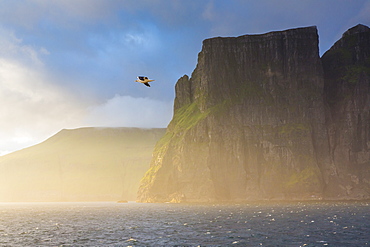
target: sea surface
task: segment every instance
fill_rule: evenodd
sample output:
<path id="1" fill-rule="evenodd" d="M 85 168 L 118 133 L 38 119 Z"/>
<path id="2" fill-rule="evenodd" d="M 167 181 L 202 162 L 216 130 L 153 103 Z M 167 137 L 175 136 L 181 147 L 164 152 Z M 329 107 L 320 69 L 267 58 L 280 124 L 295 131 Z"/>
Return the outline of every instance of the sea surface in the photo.
<path id="1" fill-rule="evenodd" d="M 240 204 L 152 204 L 130 203 L 0 203 L 0 246 L 352 246 L 370 246 L 370 202 L 301 202 L 299 203 L 278 203 L 272 204 L 262 203 Z"/>

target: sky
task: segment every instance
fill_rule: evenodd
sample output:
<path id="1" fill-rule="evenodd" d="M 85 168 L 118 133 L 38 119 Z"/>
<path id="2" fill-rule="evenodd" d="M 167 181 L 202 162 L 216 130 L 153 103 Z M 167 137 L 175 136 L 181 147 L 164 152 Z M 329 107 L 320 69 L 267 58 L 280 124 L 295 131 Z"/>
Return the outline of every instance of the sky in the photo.
<path id="1" fill-rule="evenodd" d="M 345 31 L 359 23 L 370 26 L 370 0 L 185 0 L 4 0 L 0 0 L 0 156 L 41 142 L 63 129 L 86 127 L 138 127 L 143 128 L 166 127 L 172 118 L 175 93 L 174 87 L 178 79 L 186 74 L 190 76 L 196 66 L 198 54 L 201 50 L 204 39 L 220 36 L 225 37 L 233 37 L 248 34 L 259 34 L 299 27 L 318 26 L 320 56 L 339 39 Z M 144 75 L 155 80 L 150 88 L 134 81 L 138 75 Z"/>

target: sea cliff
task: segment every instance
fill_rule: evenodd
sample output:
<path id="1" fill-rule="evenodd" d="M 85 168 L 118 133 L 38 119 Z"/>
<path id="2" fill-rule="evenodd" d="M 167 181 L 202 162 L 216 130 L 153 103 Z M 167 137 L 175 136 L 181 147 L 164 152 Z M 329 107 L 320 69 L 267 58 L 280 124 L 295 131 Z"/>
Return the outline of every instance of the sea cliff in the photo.
<path id="1" fill-rule="evenodd" d="M 142 202 L 198 202 L 264 200 L 341 199 L 370 199 L 369 174 L 370 125 L 369 112 L 369 32 L 367 27 L 360 25 L 350 30 L 320 59 L 318 47 L 318 36 L 316 27 L 299 28 L 259 35 L 247 35 L 229 38 L 219 37 L 205 40 L 198 56 L 198 63 L 190 78 L 186 75 L 179 79 L 176 85 L 176 96 L 174 104 L 174 115 L 165 135 L 156 145 L 150 167 L 141 182 L 137 198 Z M 341 75 L 335 71 L 345 71 Z"/>
<path id="2" fill-rule="evenodd" d="M 357 25 L 344 33 L 341 39 L 334 44 L 333 47 L 322 56 L 322 61 L 325 74 L 325 88 L 324 93 L 325 101 L 328 106 L 326 113 L 326 125 L 328 130 L 330 155 L 333 165 L 330 170 L 324 173 L 326 181 L 325 193 L 327 198 L 370 198 L 370 28 L 363 25 Z"/>

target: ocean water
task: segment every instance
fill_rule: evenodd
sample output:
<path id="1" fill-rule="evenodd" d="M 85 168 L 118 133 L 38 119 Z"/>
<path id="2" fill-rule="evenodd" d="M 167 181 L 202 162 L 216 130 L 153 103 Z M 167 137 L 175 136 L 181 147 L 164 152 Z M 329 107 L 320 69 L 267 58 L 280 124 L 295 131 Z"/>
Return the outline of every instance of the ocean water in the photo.
<path id="1" fill-rule="evenodd" d="M 236 204 L 161 204 L 122 203 L 0 203 L 0 246 L 352 246 L 370 246 L 370 204 L 366 202 L 302 202 L 300 203 L 282 203 L 268 204 L 264 203 Z"/>

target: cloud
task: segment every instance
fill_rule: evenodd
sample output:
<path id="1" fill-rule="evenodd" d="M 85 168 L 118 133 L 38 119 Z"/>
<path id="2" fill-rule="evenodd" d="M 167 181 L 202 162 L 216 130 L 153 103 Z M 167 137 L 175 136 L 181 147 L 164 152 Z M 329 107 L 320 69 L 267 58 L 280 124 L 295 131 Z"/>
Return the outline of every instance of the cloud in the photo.
<path id="1" fill-rule="evenodd" d="M 128 127 L 166 127 L 172 116 L 172 101 L 167 102 L 145 98 L 137 98 L 129 96 L 102 96 L 89 92 L 92 87 L 87 78 L 76 76 L 81 68 L 76 65 L 76 72 L 63 75 L 50 68 L 50 63 L 47 62 L 50 56 L 56 56 L 53 52 L 43 47 L 27 44 L 12 31 L 0 27 L 0 155 L 22 148 L 36 144 L 64 128 L 77 128 L 83 126 Z M 143 33 L 126 33 L 119 37 L 118 43 L 112 44 L 114 49 L 107 54 L 116 53 L 120 43 L 129 43 L 134 47 L 126 46 L 125 51 L 134 54 L 135 46 L 143 47 L 145 51 L 155 44 L 153 39 L 148 43 L 149 38 L 155 35 L 152 31 Z M 129 85 L 143 90 L 142 85 L 133 82 L 136 76 L 129 80 Z M 146 90 L 142 92 L 157 92 L 154 87 L 151 91 Z M 81 87 L 81 83 L 85 83 L 86 88 Z M 104 83 L 104 88 L 112 85 Z M 95 103 L 103 101 L 105 102 L 101 104 Z"/>
<path id="2" fill-rule="evenodd" d="M 87 117 L 84 122 L 85 122 L 87 126 L 110 127 L 123 127 L 121 126 L 129 127 L 152 128 L 163 128 L 167 126 L 172 117 L 172 110 L 173 102 L 168 102 L 146 98 L 138 98 L 127 96 L 115 95 L 114 97 L 99 105 L 90 108 L 88 112 Z"/>
<path id="3" fill-rule="evenodd" d="M 70 92 L 57 84 L 55 80 L 48 72 L 44 65 L 43 59 L 48 53 L 47 49 L 24 45 L 21 39 L 17 38 L 14 33 L 0 28 L 0 63 L 0 154 L 34 144 L 67 126 L 76 126 L 79 122 L 79 118 L 82 113 L 84 108 L 84 104 Z"/>
<path id="4" fill-rule="evenodd" d="M 113 0 L 109 1 L 101 0 L 81 0 L 77 1 L 71 0 L 51 0 L 47 1 L 41 0 L 23 0 L 21 1 L 5 0 L 0 1 L 0 19 L 3 23 L 7 23 L 17 25 L 27 29 L 35 30 L 42 23 L 46 21 L 56 24 L 60 27 L 72 29 L 78 29 L 83 24 L 87 24 L 93 22 L 100 21 L 108 17 L 112 17 L 121 1 Z"/>
<path id="5" fill-rule="evenodd" d="M 21 146 L 27 146 L 32 145 L 49 136 L 59 130 L 68 126 L 74 126 L 78 125 L 80 116 L 83 110 L 83 105 L 62 88 L 52 84 L 46 76 L 38 71 L 20 64 L 4 59 L 0 58 L 0 150 L 15 150 L 21 143 Z"/>
<path id="6" fill-rule="evenodd" d="M 0 27 L 0 57 L 9 59 L 20 62 L 31 64 L 35 66 L 42 66 L 43 64 L 40 57 L 41 56 L 49 55 L 49 51 L 43 47 L 37 48 L 27 45 L 22 44 L 22 39 L 16 37 L 13 31 L 8 30 Z"/>

